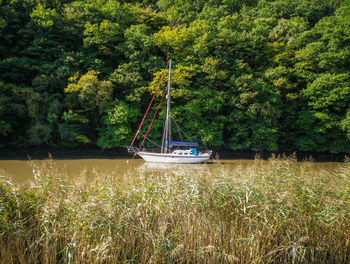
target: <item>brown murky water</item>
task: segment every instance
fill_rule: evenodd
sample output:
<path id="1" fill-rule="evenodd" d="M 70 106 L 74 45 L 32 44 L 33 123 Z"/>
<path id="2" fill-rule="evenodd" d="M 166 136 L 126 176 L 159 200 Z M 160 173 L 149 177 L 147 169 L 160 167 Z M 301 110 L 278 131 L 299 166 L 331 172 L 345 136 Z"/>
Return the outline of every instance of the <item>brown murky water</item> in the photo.
<path id="1" fill-rule="evenodd" d="M 132 173 L 136 171 L 142 171 L 149 172 L 167 170 L 182 171 L 180 170 L 189 169 L 198 172 L 203 172 L 212 171 L 220 169 L 226 169 L 230 170 L 240 167 L 244 167 L 252 165 L 254 161 L 252 160 L 221 160 L 218 162 L 213 162 L 206 164 L 158 164 L 146 163 L 141 159 L 134 159 L 130 160 L 124 159 L 67 159 L 63 160 L 54 160 L 55 165 L 61 174 L 62 175 L 72 179 L 83 176 L 92 176 L 98 173 L 114 175 L 122 175 Z M 31 165 L 31 161 L 15 160 L 0 160 L 0 177 L 3 176 L 10 177 L 14 183 L 27 183 L 33 181 L 34 177 L 33 171 Z M 312 165 L 317 171 L 337 169 L 337 167 L 342 163 L 334 162 L 326 162 L 322 163 L 313 163 Z M 44 160 L 33 160 L 38 164 L 48 162 Z"/>

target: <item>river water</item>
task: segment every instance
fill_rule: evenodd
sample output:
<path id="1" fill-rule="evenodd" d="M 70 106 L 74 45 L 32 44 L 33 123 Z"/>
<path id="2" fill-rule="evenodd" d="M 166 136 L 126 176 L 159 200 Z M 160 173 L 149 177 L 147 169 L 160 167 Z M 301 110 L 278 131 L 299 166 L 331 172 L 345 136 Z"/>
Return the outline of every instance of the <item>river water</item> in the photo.
<path id="1" fill-rule="evenodd" d="M 210 162 L 206 164 L 158 164 L 146 163 L 141 159 L 66 159 L 58 160 L 53 161 L 58 172 L 63 176 L 72 179 L 84 176 L 85 177 L 92 177 L 97 174 L 121 175 L 130 174 L 139 171 L 150 172 L 166 170 L 179 171 L 186 169 L 198 172 L 211 172 L 224 169 L 225 170 L 232 170 L 236 168 L 253 165 L 254 160 L 222 160 Z M 35 160 L 31 161 L 19 160 L 0 160 L 0 176 L 4 176 L 19 184 L 32 182 L 34 178 L 33 167 L 33 162 L 38 165 L 47 164 L 49 160 Z M 337 162 L 323 162 L 321 163 L 312 163 L 313 168 L 317 171 L 336 169 L 341 163 Z"/>

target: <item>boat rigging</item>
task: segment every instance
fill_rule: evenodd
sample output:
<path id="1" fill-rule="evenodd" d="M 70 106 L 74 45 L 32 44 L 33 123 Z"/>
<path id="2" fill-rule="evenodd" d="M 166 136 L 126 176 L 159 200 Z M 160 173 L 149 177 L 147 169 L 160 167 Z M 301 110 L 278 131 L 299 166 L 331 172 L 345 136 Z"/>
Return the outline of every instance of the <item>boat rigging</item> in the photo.
<path id="1" fill-rule="evenodd" d="M 172 141 L 171 124 L 171 115 L 170 107 L 171 95 L 170 91 L 171 81 L 171 73 L 172 61 L 170 58 L 167 65 L 168 71 L 168 79 L 166 93 L 163 93 L 162 97 L 157 107 L 151 122 L 145 135 L 141 134 L 141 129 L 153 103 L 164 77 L 164 72 L 162 76 L 161 75 L 160 81 L 143 118 L 133 139 L 128 149 L 129 152 L 139 156 L 147 162 L 176 163 L 199 163 L 207 161 L 211 157 L 212 150 L 198 151 L 197 150 L 198 143 L 194 142 Z M 163 131 L 161 145 L 159 145 L 148 138 L 148 134 L 158 112 L 164 97 L 166 98 L 166 114 Z M 149 151 L 144 148 L 144 143 L 146 139 L 160 148 L 160 152 L 153 152 Z M 140 133 L 143 137 L 140 147 L 134 147 L 135 140 Z M 178 126 L 176 122 L 175 123 L 178 128 L 179 132 L 181 131 Z M 172 150 L 173 147 L 177 147 L 178 149 Z M 184 132 L 184 136 L 188 137 Z"/>

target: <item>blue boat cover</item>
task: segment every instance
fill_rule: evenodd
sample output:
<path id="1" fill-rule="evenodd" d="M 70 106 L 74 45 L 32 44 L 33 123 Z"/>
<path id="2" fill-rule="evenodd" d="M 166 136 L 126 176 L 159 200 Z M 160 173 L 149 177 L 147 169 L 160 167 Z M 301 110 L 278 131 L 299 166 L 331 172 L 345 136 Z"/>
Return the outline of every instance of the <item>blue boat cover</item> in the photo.
<path id="1" fill-rule="evenodd" d="M 194 142 L 182 142 L 176 141 L 172 141 L 171 140 L 169 145 L 169 142 L 167 141 L 166 140 L 166 144 L 167 148 L 170 144 L 170 146 L 192 146 L 192 147 L 194 146 L 198 146 L 198 143 Z"/>

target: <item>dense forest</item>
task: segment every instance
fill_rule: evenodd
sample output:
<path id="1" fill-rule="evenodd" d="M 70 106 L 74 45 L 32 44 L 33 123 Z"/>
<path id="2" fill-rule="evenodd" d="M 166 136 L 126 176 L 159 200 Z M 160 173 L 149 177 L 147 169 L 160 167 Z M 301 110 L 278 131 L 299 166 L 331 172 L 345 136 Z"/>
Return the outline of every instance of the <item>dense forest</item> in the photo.
<path id="1" fill-rule="evenodd" d="M 173 59 L 172 94 L 172 117 L 190 137 L 212 147 L 232 149 L 324 151 L 333 152 L 350 152 L 350 0 L 332 0 L 151 0 L 0 0 L 0 148 L 34 146 L 69 146 L 90 145 L 106 148 L 125 146 L 129 144 L 155 90 L 169 58 Z M 158 140 L 161 136 L 164 113 L 162 109 L 149 134 L 151 139 Z M 157 103 L 162 96 L 158 91 Z"/>

